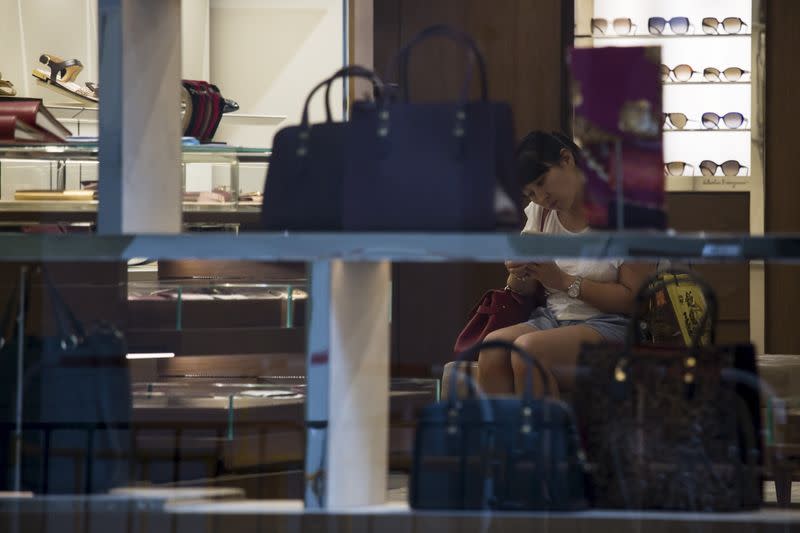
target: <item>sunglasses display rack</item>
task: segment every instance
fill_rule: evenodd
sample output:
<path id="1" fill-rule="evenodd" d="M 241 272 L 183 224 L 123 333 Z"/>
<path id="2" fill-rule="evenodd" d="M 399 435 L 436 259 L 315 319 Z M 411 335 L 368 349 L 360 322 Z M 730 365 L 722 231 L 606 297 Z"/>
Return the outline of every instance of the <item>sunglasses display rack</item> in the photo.
<path id="1" fill-rule="evenodd" d="M 661 51 L 660 71 L 664 90 L 663 99 L 664 157 L 667 185 L 669 191 L 738 192 L 763 193 L 763 173 L 753 140 L 759 137 L 763 127 L 759 112 L 760 91 L 758 87 L 757 42 L 763 26 L 753 22 L 758 0 L 592 0 L 576 0 L 576 47 L 659 46 Z"/>
<path id="2" fill-rule="evenodd" d="M 662 110 L 664 171 L 670 202 L 676 204 L 686 199 L 707 213 L 719 212 L 720 206 L 745 198 L 740 205 L 749 205 L 749 227 L 752 234 L 764 233 L 764 74 L 765 26 L 763 22 L 763 0 L 575 0 L 575 47 L 660 46 L 660 73 L 663 86 L 663 106 Z M 762 347 L 765 336 L 764 316 L 757 311 L 765 306 L 765 275 L 763 265 L 751 264 L 745 278 L 749 277 L 749 330 L 751 339 Z M 696 213 L 697 220 L 669 221 L 677 227 L 698 223 L 707 215 Z"/>

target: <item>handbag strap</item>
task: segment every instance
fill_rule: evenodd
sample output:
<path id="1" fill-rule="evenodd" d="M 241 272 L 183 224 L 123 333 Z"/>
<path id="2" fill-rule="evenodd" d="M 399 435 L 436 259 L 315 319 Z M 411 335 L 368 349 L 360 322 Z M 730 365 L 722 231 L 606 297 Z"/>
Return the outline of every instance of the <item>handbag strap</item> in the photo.
<path id="1" fill-rule="evenodd" d="M 330 77 L 318 84 L 309 94 L 305 102 L 302 115 L 301 126 L 308 131 L 309 127 L 309 106 L 312 98 L 322 87 L 327 87 L 326 94 L 329 96 L 330 85 L 336 80 L 340 78 L 349 78 L 354 77 L 368 79 L 377 88 L 379 93 L 383 93 L 383 83 L 374 72 L 364 67 L 356 65 L 350 65 L 339 70 Z M 327 117 L 328 123 L 332 121 L 329 104 L 328 102 L 327 113 Z"/>
<path id="2" fill-rule="evenodd" d="M 715 330 L 718 319 L 718 303 L 715 293 L 708 283 L 695 273 L 684 269 L 670 268 L 654 275 L 644 282 L 635 299 L 635 307 L 629 325 L 628 334 L 626 338 L 626 351 L 630 351 L 633 346 L 637 344 L 637 329 L 641 316 L 641 310 L 645 303 L 659 291 L 670 285 L 680 285 L 679 276 L 684 276 L 701 289 L 706 303 L 705 309 L 692 338 L 690 349 L 695 350 L 700 347 L 700 342 L 706 327 L 710 325 L 711 335 L 711 344 L 715 342 Z M 670 279 L 664 278 L 665 273 Z"/>
<path id="3" fill-rule="evenodd" d="M 377 100 L 382 100 L 384 91 L 383 84 L 373 71 L 357 65 L 353 65 L 345 67 L 338 72 L 347 71 L 341 77 L 343 80 L 347 77 L 360 77 L 365 78 L 372 82 L 374 92 Z M 332 115 L 330 103 L 330 93 L 334 80 L 335 82 L 337 77 L 335 73 L 328 81 L 326 88 L 324 99 L 327 122 L 332 122 Z M 359 76 L 353 73 L 359 73 L 364 75 Z"/>
<path id="4" fill-rule="evenodd" d="M 469 51 L 472 62 L 468 71 L 462 88 L 461 101 L 465 103 L 468 98 L 469 89 L 472 79 L 472 63 L 477 63 L 481 89 L 481 101 L 488 101 L 488 84 L 484 57 L 474 39 L 467 33 L 447 25 L 441 24 L 429 27 L 423 30 L 410 40 L 397 54 L 391 63 L 391 67 L 398 66 L 400 78 L 400 88 L 404 101 L 409 101 L 410 97 L 409 90 L 409 63 L 412 50 L 423 42 L 435 37 L 443 37 L 451 39 Z"/>
<path id="5" fill-rule="evenodd" d="M 66 349 L 70 345 L 73 347 L 80 343 L 86 336 L 85 330 L 82 324 L 66 304 L 55 286 L 47 269 L 43 266 L 40 270 L 44 284 L 48 291 L 50 298 L 53 312 L 56 319 L 62 349 Z"/>

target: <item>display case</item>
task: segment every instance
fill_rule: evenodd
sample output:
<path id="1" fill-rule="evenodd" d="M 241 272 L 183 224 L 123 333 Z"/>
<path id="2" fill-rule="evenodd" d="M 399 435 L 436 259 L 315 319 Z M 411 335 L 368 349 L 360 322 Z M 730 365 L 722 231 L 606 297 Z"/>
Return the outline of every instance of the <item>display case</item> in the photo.
<path id="1" fill-rule="evenodd" d="M 344 6 L 338 1 L 314 0 L 296 8 L 278 0 L 249 5 L 237 1 L 175 1 L 181 10 L 179 59 L 182 79 L 209 80 L 240 107 L 236 111 L 222 114 L 213 144 L 183 145 L 180 172 L 180 194 L 183 198 L 182 217 L 186 231 L 196 229 L 199 225 L 230 224 L 229 229 L 256 229 L 272 139 L 279 128 L 298 120 L 305 95 L 294 90 L 327 76 L 341 65 L 346 47 L 342 24 Z M 95 223 L 97 219 L 97 193 L 100 175 L 97 137 L 99 133 L 102 97 L 95 103 L 32 76 L 33 71 L 48 68 L 38 61 L 42 53 L 53 54 L 82 62 L 75 81 L 79 86 L 99 81 L 99 61 L 97 33 L 98 7 L 97 1 L 71 0 L 55 5 L 35 0 L 21 4 L 5 3 L 0 6 L 0 17 L 8 23 L 1 39 L 5 59 L 0 66 L 1 78 L 11 83 L 18 97 L 40 98 L 52 114 L 79 139 L 67 145 L 0 145 L 0 226 L 10 231 L 38 223 Z M 271 60 L 255 68 L 242 68 L 240 58 L 252 56 L 251 50 L 271 49 Z M 342 102 L 342 88 L 337 86 L 332 89 L 331 101 Z M 315 101 L 311 108 L 312 118 L 321 116 L 323 104 Z M 66 25 L 73 29 L 68 35 L 52 30 Z M 343 106 L 333 105 L 335 116 L 341 116 Z M 282 28 L 292 27 L 292 37 L 288 39 Z M 171 190 L 175 183 L 159 185 Z"/>
<path id="2" fill-rule="evenodd" d="M 614 527 L 718 527 L 746 531 L 796 526 L 800 519 L 796 513 L 753 513 L 731 516 L 666 513 L 591 512 L 574 515 L 493 516 L 488 513 L 416 513 L 401 505 L 386 506 L 388 479 L 392 458 L 388 452 L 400 439 L 392 435 L 396 409 L 401 410 L 400 420 L 412 420 L 414 408 L 438 398 L 437 384 L 426 381 L 398 382 L 390 378 L 391 290 L 393 264 L 414 262 L 436 264 L 446 262 L 498 263 L 504 260 L 613 259 L 650 262 L 663 259 L 701 263 L 743 263 L 769 261 L 796 264 L 800 259 L 800 237 L 796 234 L 760 236 L 758 232 L 677 228 L 666 232 L 589 233 L 576 236 L 521 236 L 515 233 L 473 234 L 336 233 L 326 234 L 281 234 L 123 235 L 121 230 L 108 235 L 0 235 L 0 261 L 15 265 L 69 260 L 84 266 L 132 261 L 143 257 L 164 262 L 171 260 L 239 260 L 307 263 L 307 284 L 301 287 L 263 283 L 152 280 L 144 264 L 131 280 L 117 287 L 122 306 L 164 304 L 165 323 L 173 330 L 184 330 L 189 304 L 255 301 L 254 315 L 278 301 L 277 324 L 283 330 L 297 326 L 298 305 L 307 302 L 301 372 L 294 372 L 283 353 L 262 360 L 243 375 L 209 375 L 203 372 L 223 373 L 227 366 L 240 373 L 249 360 L 238 358 L 232 349 L 200 358 L 184 356 L 158 360 L 151 379 L 136 379 L 134 413 L 145 426 L 153 422 L 156 433 L 147 438 L 153 457 L 144 469 L 155 472 L 152 463 L 160 466 L 159 482 L 176 483 L 176 442 L 184 442 L 197 453 L 187 455 L 192 482 L 215 485 L 219 473 L 246 476 L 267 473 L 277 464 L 304 464 L 303 473 L 294 471 L 307 512 L 319 509 L 331 515 L 320 519 L 342 522 L 344 530 L 361 526 L 366 530 L 403 524 L 409 527 L 441 527 L 441 518 L 455 518 L 457 526 L 496 520 L 501 527 L 551 527 L 554 523 L 568 529 Z M 195 502 L 166 504 L 164 514 L 179 517 L 200 528 L 228 527 L 232 519 L 219 514 L 291 516 L 282 526 L 296 526 L 301 507 L 299 498 L 291 502 Z M 280 413 L 291 413 L 289 422 L 274 435 L 265 429 L 274 419 L 285 422 Z M 273 522 L 237 516 L 236 523 L 262 527 Z M 238 338 L 239 328 L 232 328 L 226 336 L 212 331 L 223 342 Z M 150 319 L 157 310 L 140 308 L 136 319 Z M 248 495 L 274 494 L 266 489 L 248 488 Z M 440 306 L 434 296 L 415 305 Z M 778 415 L 775 424 L 790 424 L 793 418 Z M 146 47 L 141 41 L 129 41 L 127 48 Z M 27 513 L 47 515 L 53 506 Z M 24 283 L 13 288 L 25 299 Z M 248 13 L 238 13 L 231 20 L 240 22 Z M 307 522 L 316 527 L 318 517 L 312 516 Z M 164 37 L 153 28 L 154 37 Z M 123 175 L 111 177 L 124 182 Z"/>
<path id="3" fill-rule="evenodd" d="M 670 226 L 678 230 L 710 230 L 762 234 L 765 229 L 765 144 L 766 44 L 765 3 L 758 0 L 710 1 L 701 2 L 649 0 L 635 3 L 618 0 L 575 0 L 575 47 L 655 46 L 660 48 L 663 86 L 663 146 Z M 751 339 L 760 347 L 765 346 L 765 269 L 763 263 L 753 262 L 748 265 L 717 266 L 706 272 L 717 289 L 726 293 L 722 319 L 725 329 L 737 340 Z M 730 291 L 730 286 L 749 287 L 747 291 Z M 728 161 L 731 168 L 724 171 L 719 167 Z"/>

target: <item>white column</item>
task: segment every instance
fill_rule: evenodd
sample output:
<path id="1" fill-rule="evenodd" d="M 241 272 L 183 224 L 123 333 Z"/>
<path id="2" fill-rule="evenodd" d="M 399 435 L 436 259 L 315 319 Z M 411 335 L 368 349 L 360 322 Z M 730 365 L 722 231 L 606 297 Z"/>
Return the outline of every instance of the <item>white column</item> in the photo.
<path id="1" fill-rule="evenodd" d="M 307 487 L 306 507 L 333 509 L 385 503 L 387 485 L 389 401 L 389 297 L 391 270 L 389 263 L 349 263 L 333 261 L 312 264 L 311 311 L 309 324 L 307 421 L 309 426 L 306 460 Z M 316 299 L 328 295 L 330 300 Z"/>
<path id="2" fill-rule="evenodd" d="M 177 233 L 181 231 L 181 152 L 180 135 L 181 4 L 180 0 L 99 0 L 100 98 L 100 184 L 99 232 L 108 234 L 127 233 Z"/>

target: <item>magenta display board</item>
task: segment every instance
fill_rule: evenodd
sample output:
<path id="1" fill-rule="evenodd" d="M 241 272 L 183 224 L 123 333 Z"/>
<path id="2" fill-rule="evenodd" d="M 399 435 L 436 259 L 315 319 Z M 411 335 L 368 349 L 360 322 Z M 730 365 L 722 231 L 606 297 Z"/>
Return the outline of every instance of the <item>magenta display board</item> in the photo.
<path id="1" fill-rule="evenodd" d="M 609 48 L 573 49 L 570 55 L 570 65 L 572 76 L 572 96 L 575 112 L 574 137 L 584 153 L 580 163 L 586 177 L 585 203 L 590 227 L 601 229 L 614 229 L 618 227 L 617 177 L 619 164 L 622 170 L 622 213 L 625 229 L 664 229 L 666 225 L 662 135 L 662 88 L 659 70 L 660 47 Z"/>

